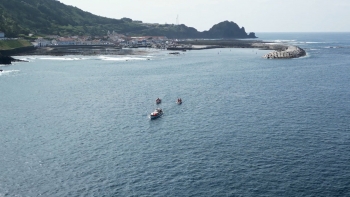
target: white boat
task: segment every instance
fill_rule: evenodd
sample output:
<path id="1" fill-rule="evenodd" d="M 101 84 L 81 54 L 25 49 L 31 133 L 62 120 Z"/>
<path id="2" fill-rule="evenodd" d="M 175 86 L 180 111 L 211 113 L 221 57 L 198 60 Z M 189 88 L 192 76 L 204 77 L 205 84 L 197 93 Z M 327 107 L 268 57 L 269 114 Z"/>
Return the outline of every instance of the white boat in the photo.
<path id="1" fill-rule="evenodd" d="M 161 108 L 157 108 L 155 111 L 150 114 L 150 119 L 154 119 L 158 118 L 163 115 L 163 112 Z"/>

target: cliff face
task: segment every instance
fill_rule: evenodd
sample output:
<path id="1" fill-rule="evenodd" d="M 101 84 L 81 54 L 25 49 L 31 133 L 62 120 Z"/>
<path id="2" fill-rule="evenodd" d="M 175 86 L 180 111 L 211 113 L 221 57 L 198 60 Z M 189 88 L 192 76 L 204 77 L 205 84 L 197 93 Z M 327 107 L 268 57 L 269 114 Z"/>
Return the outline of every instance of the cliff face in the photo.
<path id="1" fill-rule="evenodd" d="M 244 27 L 240 28 L 236 23 L 227 21 L 223 21 L 225 22 L 221 22 L 213 26 L 209 31 L 203 32 L 207 37 L 212 38 L 214 37 L 219 38 L 256 38 L 255 33 L 250 33 L 249 36 L 246 32 Z"/>
<path id="2" fill-rule="evenodd" d="M 151 28 L 140 31 L 141 34 L 144 35 L 165 36 L 169 38 L 201 38 L 218 39 L 225 38 L 223 39 L 244 38 L 256 38 L 254 33 L 247 34 L 244 27 L 240 28 L 236 23 L 232 22 L 224 21 L 213 26 L 209 31 L 200 32 L 195 29 L 196 28 L 188 27 L 185 25 L 161 25 Z M 138 34 L 136 31 L 132 33 Z"/>

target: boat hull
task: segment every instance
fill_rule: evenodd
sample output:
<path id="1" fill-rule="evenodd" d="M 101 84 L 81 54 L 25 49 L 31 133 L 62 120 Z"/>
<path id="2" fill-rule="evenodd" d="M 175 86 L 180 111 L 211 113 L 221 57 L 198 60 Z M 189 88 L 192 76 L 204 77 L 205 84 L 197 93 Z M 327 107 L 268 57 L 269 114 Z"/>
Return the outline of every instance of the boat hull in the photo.
<path id="1" fill-rule="evenodd" d="M 150 118 L 151 120 L 156 119 L 162 116 L 163 114 L 164 113 L 159 113 L 156 115 L 152 115 L 151 113 Z"/>
<path id="2" fill-rule="evenodd" d="M 162 116 L 163 115 L 163 111 L 160 109 L 158 109 L 156 110 L 149 115 L 151 116 L 149 116 L 151 120 L 154 119 L 156 119 Z"/>

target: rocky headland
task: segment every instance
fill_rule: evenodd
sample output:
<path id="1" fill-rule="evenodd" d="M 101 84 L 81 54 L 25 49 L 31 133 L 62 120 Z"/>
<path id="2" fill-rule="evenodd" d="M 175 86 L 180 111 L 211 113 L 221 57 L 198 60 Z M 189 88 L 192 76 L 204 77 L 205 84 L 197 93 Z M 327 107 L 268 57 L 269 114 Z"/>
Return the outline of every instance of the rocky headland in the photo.
<path id="1" fill-rule="evenodd" d="M 21 60 L 13 58 L 9 56 L 5 56 L 0 54 L 0 64 L 3 64 L 8 65 L 12 63 L 13 62 L 26 62 L 23 60 Z"/>

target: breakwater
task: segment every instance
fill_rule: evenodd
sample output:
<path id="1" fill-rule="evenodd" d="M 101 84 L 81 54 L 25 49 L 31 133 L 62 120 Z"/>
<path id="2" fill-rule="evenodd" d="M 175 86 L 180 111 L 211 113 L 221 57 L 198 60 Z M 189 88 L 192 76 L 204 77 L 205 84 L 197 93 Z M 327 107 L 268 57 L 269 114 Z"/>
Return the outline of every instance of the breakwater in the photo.
<path id="1" fill-rule="evenodd" d="M 195 50 L 215 48 L 257 48 L 263 50 L 273 50 L 273 51 L 263 56 L 264 58 L 269 59 L 283 59 L 296 58 L 301 57 L 306 55 L 306 52 L 302 48 L 295 46 L 289 46 L 284 44 L 274 43 L 269 42 L 269 43 L 259 40 L 188 40 L 179 42 L 179 46 L 171 48 L 168 48 L 168 50 L 183 50 L 181 49 L 190 50 Z M 184 46 L 192 46 L 188 48 L 181 47 L 181 45 Z"/>
<path id="2" fill-rule="evenodd" d="M 283 59 L 296 58 L 301 57 L 306 55 L 306 51 L 301 48 L 296 46 L 289 46 L 286 48 L 281 50 L 277 50 L 269 53 L 263 56 L 264 58 L 269 59 Z"/>

